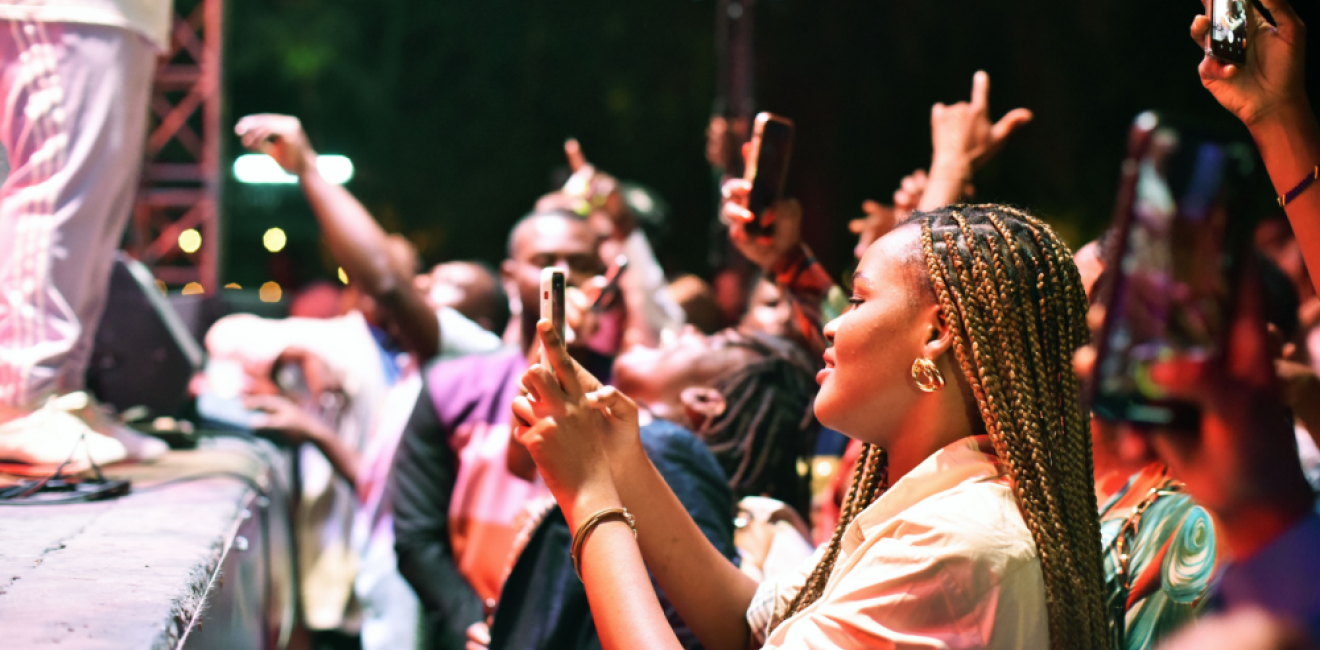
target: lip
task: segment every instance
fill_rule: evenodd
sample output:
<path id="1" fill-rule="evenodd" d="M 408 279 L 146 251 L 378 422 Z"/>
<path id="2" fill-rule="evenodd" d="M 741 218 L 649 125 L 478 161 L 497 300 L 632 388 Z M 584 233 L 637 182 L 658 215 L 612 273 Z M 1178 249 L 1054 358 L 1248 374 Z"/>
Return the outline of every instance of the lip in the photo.
<path id="1" fill-rule="evenodd" d="M 816 377 L 816 381 L 818 385 L 822 385 L 826 379 L 833 371 L 833 367 L 827 367 L 818 371 Z"/>
<path id="2" fill-rule="evenodd" d="M 836 364 L 835 359 L 834 350 L 831 346 L 831 348 L 826 349 L 823 355 L 823 359 L 825 363 L 827 368 L 834 368 Z"/>

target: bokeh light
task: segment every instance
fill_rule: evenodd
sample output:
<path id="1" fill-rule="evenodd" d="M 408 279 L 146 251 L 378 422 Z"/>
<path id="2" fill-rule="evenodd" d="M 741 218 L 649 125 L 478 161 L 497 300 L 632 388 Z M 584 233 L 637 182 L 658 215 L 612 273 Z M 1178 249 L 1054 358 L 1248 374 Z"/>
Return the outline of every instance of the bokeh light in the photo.
<path id="1" fill-rule="evenodd" d="M 241 285 L 232 281 L 231 283 L 225 284 L 224 287 L 226 289 L 241 289 Z"/>
<path id="2" fill-rule="evenodd" d="M 832 462 L 821 460 L 823 461 L 818 461 L 815 467 L 815 472 L 818 477 L 827 477 L 832 473 L 833 469 Z"/>
<path id="3" fill-rule="evenodd" d="M 182 295 L 199 295 L 205 293 L 204 287 L 199 282 L 190 282 L 185 285 L 182 290 Z"/>
<path id="4" fill-rule="evenodd" d="M 349 279 L 345 271 L 342 267 L 339 267 L 337 272 L 338 278 L 341 282 L 346 285 L 349 283 Z"/>
<path id="5" fill-rule="evenodd" d="M 178 244 L 181 250 L 189 254 L 194 253 L 199 250 L 202 244 L 202 238 L 200 233 L 197 229 L 190 228 L 180 233 L 178 237 Z"/>
<path id="6" fill-rule="evenodd" d="M 262 302 L 272 303 L 280 301 L 282 296 L 282 290 L 279 284 L 273 281 L 268 281 L 261 286 L 259 290 L 259 297 Z"/>
<path id="7" fill-rule="evenodd" d="M 275 253 L 283 250 L 287 243 L 287 237 L 285 232 L 280 228 L 276 227 L 272 227 L 265 232 L 262 239 L 264 247 L 270 252 Z"/>

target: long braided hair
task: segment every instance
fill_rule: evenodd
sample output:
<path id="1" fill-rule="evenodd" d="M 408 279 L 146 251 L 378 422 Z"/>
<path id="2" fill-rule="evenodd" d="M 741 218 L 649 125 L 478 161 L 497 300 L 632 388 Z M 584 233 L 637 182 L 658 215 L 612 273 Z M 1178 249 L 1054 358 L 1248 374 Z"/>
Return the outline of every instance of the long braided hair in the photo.
<path id="1" fill-rule="evenodd" d="M 724 396 L 727 406 L 722 413 L 703 422 L 694 433 L 706 443 L 721 465 L 736 497 L 765 495 L 782 501 L 796 509 L 806 521 L 810 511 L 810 475 L 799 473 L 799 465 L 806 463 L 814 447 L 818 424 L 814 416 L 813 403 L 817 387 L 814 379 L 817 367 L 811 356 L 791 341 L 759 332 L 740 333 L 729 329 L 727 344 L 748 349 L 755 359 L 712 381 L 712 387 Z"/>
<path id="2" fill-rule="evenodd" d="M 997 205 L 956 205 L 925 213 L 916 213 L 905 223 L 921 226 L 921 247 L 929 282 L 942 314 L 955 333 L 953 350 L 979 415 L 979 419 L 1009 477 L 1025 523 L 1036 544 L 1044 579 L 1051 643 L 1054 648 L 1108 648 L 1098 513 L 1093 484 L 1093 464 L 1087 421 L 1081 408 L 1079 383 L 1070 366 L 1073 352 L 1090 339 L 1084 318 L 1088 303 L 1069 249 L 1045 223 L 1015 208 Z M 788 617 L 819 599 L 834 567 L 844 530 L 887 486 L 885 451 L 867 444 L 858 462 L 840 521 L 821 560 L 788 609 Z"/>

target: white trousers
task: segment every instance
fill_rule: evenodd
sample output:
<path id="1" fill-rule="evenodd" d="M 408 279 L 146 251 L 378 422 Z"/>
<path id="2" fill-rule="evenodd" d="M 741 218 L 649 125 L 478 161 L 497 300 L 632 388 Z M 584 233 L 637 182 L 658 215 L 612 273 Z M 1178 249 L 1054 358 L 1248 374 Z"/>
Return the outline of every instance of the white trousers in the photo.
<path id="1" fill-rule="evenodd" d="M 134 200 L 148 119 L 147 110 L 156 53 L 147 40 L 134 32 L 115 27 L 53 22 L 0 21 L 0 137 L 7 152 L 11 172 L 0 189 L 0 407 L 33 408 L 52 393 L 82 389 L 95 331 L 105 306 L 110 269 Z"/>

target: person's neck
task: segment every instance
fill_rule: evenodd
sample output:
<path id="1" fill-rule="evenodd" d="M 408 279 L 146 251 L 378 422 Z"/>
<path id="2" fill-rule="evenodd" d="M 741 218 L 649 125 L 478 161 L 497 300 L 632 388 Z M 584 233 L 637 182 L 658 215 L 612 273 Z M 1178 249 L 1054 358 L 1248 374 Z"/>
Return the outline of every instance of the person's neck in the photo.
<path id="1" fill-rule="evenodd" d="M 915 408 L 900 428 L 901 432 L 886 449 L 888 460 L 888 478 L 891 486 L 922 462 L 941 449 L 958 440 L 973 435 L 965 417 L 951 418 L 942 400 L 931 400 L 927 403 Z"/>

